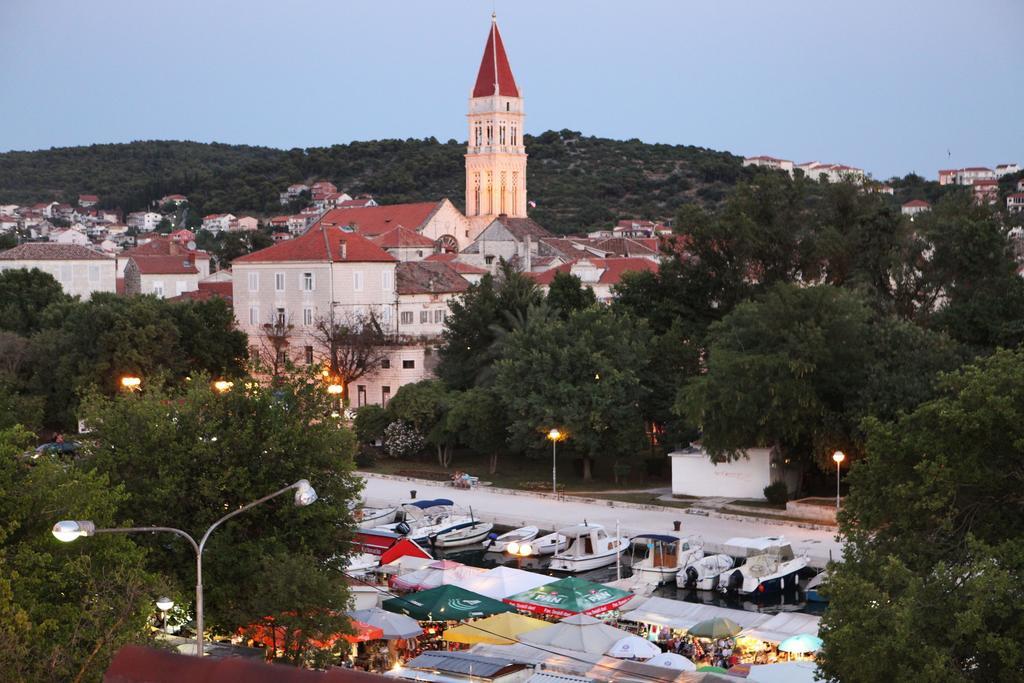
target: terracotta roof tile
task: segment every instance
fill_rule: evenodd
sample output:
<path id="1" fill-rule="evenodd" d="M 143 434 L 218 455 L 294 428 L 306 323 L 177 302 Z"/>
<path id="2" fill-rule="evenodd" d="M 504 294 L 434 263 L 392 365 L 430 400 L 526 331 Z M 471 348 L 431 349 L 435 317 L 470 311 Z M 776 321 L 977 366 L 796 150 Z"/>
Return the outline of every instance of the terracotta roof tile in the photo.
<path id="1" fill-rule="evenodd" d="M 136 264 L 141 274 L 149 275 L 154 274 L 199 274 L 195 259 L 187 255 L 134 255 L 129 258 Z"/>
<path id="2" fill-rule="evenodd" d="M 399 263 L 396 269 L 396 288 L 399 294 L 459 293 L 467 290 L 469 286 L 468 281 L 456 272 L 449 263 L 433 261 Z"/>
<path id="3" fill-rule="evenodd" d="M 622 275 L 627 272 L 645 271 L 657 272 L 659 268 L 658 264 L 646 258 L 611 258 L 607 259 L 592 258 L 588 259 L 579 259 L 539 273 L 528 273 L 540 285 L 550 285 L 556 274 L 560 272 L 570 274 L 573 266 L 585 260 L 603 271 L 598 278 L 598 284 L 604 284 L 613 285 L 621 282 Z"/>
<path id="4" fill-rule="evenodd" d="M 378 235 L 389 231 L 399 226 L 403 226 L 411 230 L 418 231 L 441 205 L 441 201 L 390 205 L 371 207 L 336 209 L 326 212 L 319 223 L 329 226 L 355 226 L 360 234 L 367 236 Z"/>
<path id="5" fill-rule="evenodd" d="M 339 227 L 316 224 L 301 236 L 279 242 L 272 246 L 234 259 L 234 263 L 305 261 L 392 262 L 397 260 L 382 248 L 360 234 L 349 232 Z M 331 250 L 328 255 L 328 244 Z"/>
<path id="6" fill-rule="evenodd" d="M 389 231 L 370 238 L 379 246 L 386 249 L 395 248 L 411 248 L 420 247 L 432 249 L 435 245 L 433 241 L 419 233 L 400 225 Z"/>
<path id="7" fill-rule="evenodd" d="M 25 243 L 10 249 L 0 252 L 0 260 L 98 260 L 111 261 L 111 258 L 84 246 L 71 244 L 39 243 Z"/>

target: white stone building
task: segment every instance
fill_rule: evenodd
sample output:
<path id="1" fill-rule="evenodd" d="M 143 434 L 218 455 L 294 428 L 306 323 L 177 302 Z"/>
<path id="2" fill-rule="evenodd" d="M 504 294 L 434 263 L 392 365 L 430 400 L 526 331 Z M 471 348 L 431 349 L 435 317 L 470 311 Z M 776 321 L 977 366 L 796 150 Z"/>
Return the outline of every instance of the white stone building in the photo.
<path id="1" fill-rule="evenodd" d="M 23 269 L 31 269 L 36 268 L 53 276 L 61 285 L 65 293 L 87 299 L 95 292 L 116 292 L 116 264 L 114 259 L 83 246 L 72 244 L 40 243 L 26 243 L 0 253 L 0 270 Z"/>

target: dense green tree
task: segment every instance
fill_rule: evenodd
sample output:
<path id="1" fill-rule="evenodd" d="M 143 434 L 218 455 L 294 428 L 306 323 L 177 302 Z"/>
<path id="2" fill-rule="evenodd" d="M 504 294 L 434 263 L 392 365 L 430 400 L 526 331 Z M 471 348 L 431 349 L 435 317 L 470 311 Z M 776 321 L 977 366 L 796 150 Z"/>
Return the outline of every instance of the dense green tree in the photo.
<path id="1" fill-rule="evenodd" d="M 565 319 L 574 311 L 583 309 L 595 304 L 596 300 L 595 294 L 591 288 L 583 286 L 580 278 L 569 273 L 557 272 L 554 277 L 549 287 L 546 299 L 547 305 Z"/>
<path id="2" fill-rule="evenodd" d="M 331 421 L 318 418 L 329 411 L 330 401 L 319 384 L 296 380 L 265 389 L 249 383 L 222 394 L 213 391 L 208 378 L 196 375 L 183 389 L 163 389 L 150 383 L 140 392 L 112 398 L 91 394 L 82 407 L 93 432 L 87 437 L 92 447 L 82 464 L 125 484 L 126 498 L 117 507 L 117 521 L 178 527 L 198 537 L 226 511 L 305 478 L 316 488 L 320 499 L 310 507 L 296 508 L 287 495 L 252 509 L 216 529 L 203 555 L 207 623 L 214 632 L 225 633 L 268 617 L 306 620 L 302 633 L 343 627 L 347 595 L 343 571 L 352 528 L 349 506 L 360 486 L 351 474 L 354 437 Z M 151 566 L 166 570 L 183 596 L 195 582 L 193 550 L 174 538 L 144 538 Z M 286 557 L 290 585 L 311 587 L 311 591 L 275 592 L 283 583 L 267 578 L 269 559 Z"/>
<path id="3" fill-rule="evenodd" d="M 488 455 L 489 461 L 489 474 L 497 473 L 499 457 L 509 452 L 505 410 L 503 403 L 492 387 L 475 387 L 462 392 L 453 392 L 450 401 L 450 407 L 445 417 L 447 430 L 456 435 L 461 444 L 472 451 Z"/>
<path id="4" fill-rule="evenodd" d="M 439 377 L 452 389 L 467 389 L 479 383 L 488 381 L 493 360 L 493 345 L 497 334 L 525 316 L 528 309 L 541 303 L 543 296 L 536 284 L 508 262 L 502 261 L 496 277 L 486 275 L 463 295 L 450 304 L 450 312 L 443 334 L 443 342 L 440 351 L 441 358 L 437 371 Z"/>
<path id="5" fill-rule="evenodd" d="M 120 520 L 117 511 L 127 496 L 123 485 L 114 485 L 108 477 L 44 458 L 35 460 L 21 456 L 33 442 L 32 435 L 16 427 L 0 431 L 0 578 L 0 632 L 5 642 L 0 651 L 0 676 L 4 681 L 31 683 L 78 681 L 100 681 L 113 655 L 123 645 L 146 641 L 146 620 L 154 611 L 153 597 L 168 589 L 156 576 L 145 569 L 145 553 L 126 536 L 103 536 L 68 544 L 57 541 L 49 532 L 53 524 L 63 518 L 91 519 L 101 526 L 109 526 Z"/>
<path id="6" fill-rule="evenodd" d="M 590 480 L 593 460 L 600 458 L 629 458 L 644 445 L 644 427 L 640 404 L 647 396 L 641 381 L 648 332 L 628 316 L 607 307 L 595 307 L 575 312 L 564 322 L 544 307 L 533 307 L 521 322 L 496 340 L 497 361 L 493 387 L 506 406 L 510 442 L 516 450 L 543 448 L 547 431 L 554 426 L 564 430 L 569 434 L 568 447 L 584 458 L 584 478 Z"/>
<path id="7" fill-rule="evenodd" d="M 0 329 L 26 336 L 40 330 L 43 311 L 50 305 L 69 301 L 60 284 L 49 274 L 34 268 L 30 270 L 20 269 L 0 271 Z"/>
<path id="8" fill-rule="evenodd" d="M 444 383 L 438 380 L 423 380 L 419 382 L 403 385 L 388 403 L 388 410 L 395 418 L 404 422 L 413 427 L 436 451 L 438 462 L 443 468 L 450 465 L 458 433 L 450 428 L 446 418 L 453 396 Z"/>
<path id="9" fill-rule="evenodd" d="M 55 426 L 74 424 L 79 394 L 94 385 L 110 395 L 119 390 L 119 378 L 126 373 L 141 374 L 145 380 L 164 374 L 182 380 L 191 373 L 204 371 L 214 374 L 240 375 L 247 352 L 245 334 L 236 330 L 231 309 L 221 300 L 174 303 L 151 297 L 123 297 L 110 294 L 97 294 L 88 302 L 67 301 L 47 307 L 39 322 L 43 329 L 32 337 L 34 373 L 31 384 L 35 393 L 45 397 L 47 421 Z"/>
<path id="10" fill-rule="evenodd" d="M 369 444 L 381 439 L 386 428 L 394 418 L 392 414 L 385 407 L 373 404 L 369 404 L 361 407 L 357 410 L 353 425 L 354 432 L 359 442 L 363 444 Z"/>
<path id="11" fill-rule="evenodd" d="M 954 367 L 958 359 L 953 345 L 948 340 L 875 315 L 859 295 L 829 286 L 805 287 L 779 284 L 757 301 L 741 305 L 709 331 L 707 368 L 681 389 L 676 406 L 677 412 L 702 428 L 702 443 L 713 457 L 731 459 L 753 446 L 771 446 L 804 465 L 814 461 L 826 464 L 837 447 L 856 457 L 861 451 L 862 435 L 858 428 L 862 419 L 884 408 L 888 417 L 900 409 L 910 409 L 929 396 L 936 372 Z"/>
<path id="12" fill-rule="evenodd" d="M 1021 491 L 1024 433 L 1024 351 L 1004 351 L 943 378 L 940 396 L 893 422 L 871 421 L 865 460 L 855 464 L 849 476 L 851 488 L 840 516 L 840 529 L 847 542 L 843 563 L 833 565 L 830 580 L 831 603 L 821 625 L 826 648 L 818 657 L 824 673 L 832 679 L 852 682 L 888 680 L 1019 681 L 1024 675 L 1021 634 L 1024 630 L 1024 608 L 1019 597 L 1024 569 L 1024 500 Z"/>

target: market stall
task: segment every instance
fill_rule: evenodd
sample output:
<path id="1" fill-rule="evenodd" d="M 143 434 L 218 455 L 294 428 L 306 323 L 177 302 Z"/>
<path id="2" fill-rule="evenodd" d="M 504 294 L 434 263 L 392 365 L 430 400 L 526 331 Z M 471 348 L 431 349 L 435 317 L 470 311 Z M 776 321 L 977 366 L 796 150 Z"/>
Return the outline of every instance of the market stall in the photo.
<path id="1" fill-rule="evenodd" d="M 511 612 L 506 612 L 482 619 L 461 624 L 445 631 L 443 637 L 445 641 L 472 645 L 483 643 L 503 645 L 515 643 L 522 634 L 537 630 L 551 627 L 552 623 Z"/>
<path id="2" fill-rule="evenodd" d="M 385 600 L 382 605 L 385 610 L 408 616 L 421 622 L 425 634 L 417 641 L 420 651 L 446 649 L 449 645 L 443 638 L 444 630 L 470 619 L 485 617 L 501 613 L 514 611 L 512 607 L 501 602 L 453 585 L 447 585 Z"/>
<path id="3" fill-rule="evenodd" d="M 603 654 L 612 648 L 616 643 L 630 635 L 629 633 L 609 625 L 591 616 L 583 614 L 575 614 L 561 620 L 548 628 L 535 630 L 521 635 L 519 640 L 528 644 L 550 646 L 556 648 L 594 654 Z"/>
<path id="4" fill-rule="evenodd" d="M 487 570 L 462 564 L 451 560 L 433 561 L 422 568 L 397 577 L 391 580 L 391 585 L 393 589 L 408 591 L 421 591 L 439 587 L 439 586 L 461 584 L 474 577 L 486 574 Z"/>
<path id="5" fill-rule="evenodd" d="M 554 582 L 555 577 L 506 566 L 498 566 L 483 573 L 469 577 L 461 586 L 469 590 L 499 600 Z"/>
<path id="6" fill-rule="evenodd" d="M 579 614 L 594 616 L 614 610 L 632 599 L 632 593 L 575 577 L 568 577 L 504 598 L 505 602 L 521 611 L 544 616 L 564 617 Z"/>

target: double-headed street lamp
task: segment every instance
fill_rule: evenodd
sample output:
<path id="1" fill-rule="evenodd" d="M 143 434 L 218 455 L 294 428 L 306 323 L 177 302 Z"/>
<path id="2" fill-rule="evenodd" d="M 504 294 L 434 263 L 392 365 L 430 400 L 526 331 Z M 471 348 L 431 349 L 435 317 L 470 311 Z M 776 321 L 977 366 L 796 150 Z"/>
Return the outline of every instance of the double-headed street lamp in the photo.
<path id="1" fill-rule="evenodd" d="M 56 523 L 52 530 L 54 537 L 63 542 L 71 542 L 81 537 L 89 537 L 102 533 L 132 533 L 167 532 L 176 534 L 186 539 L 195 552 L 197 577 L 196 590 L 196 654 L 203 657 L 203 598 L 202 575 L 202 554 L 206 543 L 214 529 L 229 519 L 249 509 L 294 489 L 294 501 L 296 506 L 305 507 L 318 500 L 316 492 L 306 479 L 301 479 L 295 483 L 243 506 L 220 518 L 209 527 L 198 544 L 191 535 L 180 529 L 159 526 L 128 528 L 97 528 L 92 521 L 82 520 L 73 521 L 66 520 Z"/>

